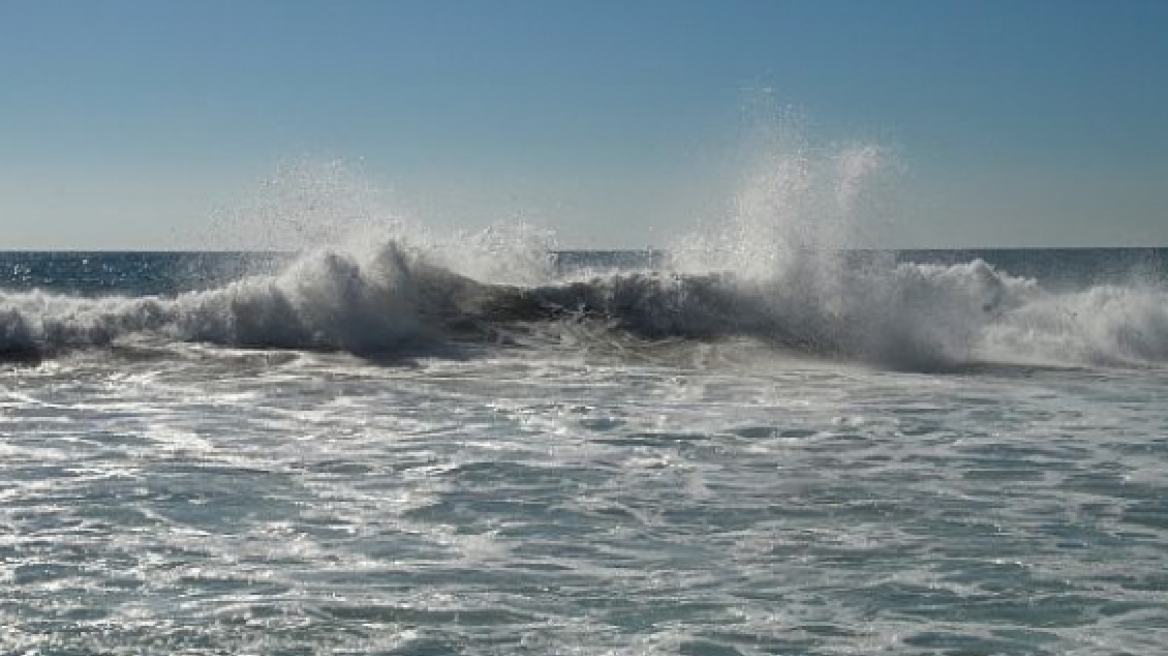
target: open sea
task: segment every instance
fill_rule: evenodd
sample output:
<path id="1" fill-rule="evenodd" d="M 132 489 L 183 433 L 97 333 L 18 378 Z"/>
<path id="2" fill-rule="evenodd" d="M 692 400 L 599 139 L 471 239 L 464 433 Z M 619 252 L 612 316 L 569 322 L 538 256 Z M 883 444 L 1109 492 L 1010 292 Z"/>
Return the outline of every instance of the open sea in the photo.
<path id="1" fill-rule="evenodd" d="M 369 240 L 359 248 L 324 248 L 295 255 L 208 253 L 3 253 L 0 265 L 0 654 L 466 654 L 727 656 L 773 654 L 1115 655 L 1168 653 L 1168 255 L 1165 249 L 843 252 L 786 248 L 769 259 L 747 254 L 497 251 L 419 248 L 397 240 Z"/>

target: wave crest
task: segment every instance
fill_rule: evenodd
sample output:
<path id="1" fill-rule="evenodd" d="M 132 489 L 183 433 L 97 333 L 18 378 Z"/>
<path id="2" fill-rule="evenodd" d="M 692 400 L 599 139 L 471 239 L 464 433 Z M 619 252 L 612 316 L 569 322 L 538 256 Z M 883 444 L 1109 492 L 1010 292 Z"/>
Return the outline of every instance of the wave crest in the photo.
<path id="1" fill-rule="evenodd" d="M 0 354 L 11 360 L 28 360 L 77 348 L 109 345 L 118 339 L 141 336 L 249 347 L 342 350 L 362 354 L 390 352 L 437 337 L 433 329 L 438 320 L 462 313 L 459 303 L 470 305 L 477 285 L 446 270 L 428 265 L 393 242 L 385 243 L 362 256 L 328 249 L 299 259 L 277 275 L 248 277 L 213 290 L 190 292 L 174 297 L 122 297 L 84 298 L 51 294 L 40 291 L 0 294 Z"/>
<path id="2" fill-rule="evenodd" d="M 986 360 L 1054 364 L 1122 366 L 1168 362 L 1168 294 L 1156 287 L 1111 285 L 1057 294 L 1045 290 L 1033 280 L 1011 276 L 980 260 L 954 265 L 895 263 L 880 259 L 855 266 L 837 258 L 786 269 L 779 277 L 744 277 L 731 272 L 688 274 L 659 271 L 627 272 L 535 286 L 498 285 L 478 282 L 436 264 L 425 253 L 389 240 L 358 252 L 326 249 L 301 257 L 278 274 L 244 278 L 218 288 L 172 296 L 84 298 L 42 292 L 0 293 L 0 359 L 27 362 L 73 349 L 109 346 L 121 340 L 142 338 L 248 347 L 345 351 L 360 355 L 394 355 L 467 341 L 497 342 L 521 323 L 589 320 L 643 339 L 749 337 L 786 349 L 817 356 L 862 361 L 886 368 L 933 371 Z"/>

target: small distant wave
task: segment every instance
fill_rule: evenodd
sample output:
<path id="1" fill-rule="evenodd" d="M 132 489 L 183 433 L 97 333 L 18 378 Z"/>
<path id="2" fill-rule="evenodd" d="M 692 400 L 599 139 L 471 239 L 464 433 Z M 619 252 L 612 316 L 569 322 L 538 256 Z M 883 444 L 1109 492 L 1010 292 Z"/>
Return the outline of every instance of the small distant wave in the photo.
<path id="1" fill-rule="evenodd" d="M 662 270 L 618 273 L 533 285 L 489 284 L 461 275 L 392 240 L 359 252 L 323 250 L 300 257 L 278 274 L 247 277 L 214 289 L 167 296 L 85 298 L 37 291 L 0 293 L 0 360 L 31 363 L 72 350 L 106 347 L 135 338 L 208 343 L 237 347 L 340 351 L 369 357 L 418 353 L 454 344 L 498 344 L 521 323 L 589 322 L 645 340 L 751 338 L 779 348 L 813 356 L 863 362 L 892 369 L 936 371 L 987 361 L 1066 365 L 1124 366 L 1168 363 L 1168 292 L 1150 285 L 1103 285 L 1052 294 L 1033 280 L 1011 276 L 979 259 L 955 265 L 871 262 L 855 267 L 834 260 L 810 261 L 772 276 L 748 277 L 729 272 L 684 274 Z"/>

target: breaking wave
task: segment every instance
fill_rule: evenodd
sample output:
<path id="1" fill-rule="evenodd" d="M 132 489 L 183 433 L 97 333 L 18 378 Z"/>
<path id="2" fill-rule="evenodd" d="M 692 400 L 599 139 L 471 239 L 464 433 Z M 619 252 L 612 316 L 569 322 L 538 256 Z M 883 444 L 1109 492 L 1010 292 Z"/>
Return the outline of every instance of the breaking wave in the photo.
<path id="1" fill-rule="evenodd" d="M 765 131 L 727 219 L 684 236 L 668 248 L 668 256 L 645 271 L 615 270 L 603 274 L 557 273 L 551 235 L 521 225 L 501 226 L 443 243 L 399 221 L 390 236 L 373 239 L 362 228 L 360 245 L 311 249 L 276 272 L 248 276 L 216 288 L 175 295 L 89 298 L 38 291 L 0 292 L 0 359 L 32 362 L 72 350 L 108 346 L 132 339 L 209 343 L 242 347 L 344 351 L 368 356 L 430 352 L 461 344 L 522 344 L 525 327 L 585 322 L 646 340 L 673 338 L 700 340 L 746 337 L 786 350 L 898 369 L 934 371 L 987 361 L 1067 365 L 1135 366 L 1168 364 L 1168 294 L 1162 281 L 1047 290 L 1036 280 L 1014 276 L 980 259 L 949 265 L 900 262 L 893 255 L 848 258 L 851 246 L 868 243 L 856 223 L 880 204 L 872 193 L 889 157 L 880 148 L 864 144 L 833 149 L 813 149 L 797 130 Z M 292 176 L 293 206 L 277 205 L 257 214 L 266 220 L 287 217 L 293 228 L 326 225 L 337 217 L 357 216 L 359 226 L 379 223 L 360 198 L 333 167 L 326 178 L 324 203 L 303 193 L 303 175 Z M 328 207 L 325 217 L 310 213 Z"/>
<path id="2" fill-rule="evenodd" d="M 279 274 L 248 277 L 213 290 L 189 292 L 173 297 L 136 297 L 79 298 L 38 291 L 0 295 L 0 350 L 11 359 L 33 359 L 71 349 L 107 345 L 129 337 L 155 337 L 183 341 L 201 341 L 232 346 L 343 350 L 361 354 L 392 351 L 426 338 L 426 316 L 452 313 L 470 283 L 457 275 L 416 262 L 394 242 L 389 242 L 365 256 L 327 250 L 298 259 Z"/>
<path id="3" fill-rule="evenodd" d="M 750 280 L 730 274 L 688 275 L 650 273 L 614 276 L 532 291 L 543 301 L 605 319 L 617 328 L 648 338 L 678 336 L 703 339 L 745 335 L 802 353 L 865 362 L 894 369 L 934 371 L 987 361 L 1059 365 L 1124 366 L 1168 363 L 1168 292 L 1149 286 L 1099 286 L 1076 292 L 1050 293 L 1035 281 L 1002 273 L 981 259 L 958 265 L 899 263 L 883 269 L 868 267 L 845 270 L 829 286 L 821 280 Z"/>
<path id="4" fill-rule="evenodd" d="M 980 260 L 954 265 L 899 263 L 878 259 L 867 264 L 787 267 L 781 276 L 746 276 L 732 272 L 684 273 L 669 270 L 624 272 L 526 285 L 482 283 L 436 263 L 434 255 L 387 240 L 360 253 L 326 249 L 299 258 L 278 274 L 247 277 L 215 289 L 171 296 L 81 298 L 38 291 L 0 294 L 0 354 L 7 360 L 34 361 L 71 350 L 107 346 L 134 339 L 200 342 L 242 347 L 345 351 L 360 355 L 408 354 L 460 343 L 498 344 L 520 327 L 536 323 L 589 322 L 645 340 L 684 338 L 696 340 L 747 337 L 802 354 L 864 362 L 887 368 L 930 371 L 987 361 L 1080 365 L 1124 366 L 1168 363 L 1168 293 L 1156 285 L 1098 286 L 1072 292 L 1050 293 L 1033 280 L 1011 276 Z"/>

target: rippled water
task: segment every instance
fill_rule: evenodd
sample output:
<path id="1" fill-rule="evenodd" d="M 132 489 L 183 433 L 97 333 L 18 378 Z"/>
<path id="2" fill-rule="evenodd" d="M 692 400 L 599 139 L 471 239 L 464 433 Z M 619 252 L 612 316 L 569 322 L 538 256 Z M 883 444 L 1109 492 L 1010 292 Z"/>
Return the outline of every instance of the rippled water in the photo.
<path id="1" fill-rule="evenodd" d="M 981 366 L 945 375 L 886 372 L 857 365 L 791 358 L 747 340 L 638 342 L 589 337 L 585 349 L 568 334 L 542 345 L 484 347 L 465 357 L 375 363 L 350 356 L 165 343 L 80 351 L 30 367 L 4 366 L 0 386 L 0 646 L 5 653 L 338 654 L 1148 654 L 1168 643 L 1168 407 L 1163 369 L 1108 370 Z"/>

